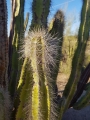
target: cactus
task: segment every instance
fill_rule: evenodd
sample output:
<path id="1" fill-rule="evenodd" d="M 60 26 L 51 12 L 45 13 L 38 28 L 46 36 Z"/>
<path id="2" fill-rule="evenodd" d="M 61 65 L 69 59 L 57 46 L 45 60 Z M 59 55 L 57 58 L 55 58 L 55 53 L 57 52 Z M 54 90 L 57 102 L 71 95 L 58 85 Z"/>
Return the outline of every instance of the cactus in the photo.
<path id="1" fill-rule="evenodd" d="M 7 83 L 7 78 L 8 80 L 7 76 L 8 62 L 8 45 L 7 30 L 7 13 L 6 0 L 2 1 L 4 0 L 0 0 L 0 30 L 1 28 L 0 37 L 0 86 L 5 87 L 6 87 Z"/>
<path id="2" fill-rule="evenodd" d="M 29 11 L 26 15 L 26 18 L 24 22 L 24 31 L 26 31 L 29 20 L 29 15 L 30 17 L 29 13 Z"/>
<path id="3" fill-rule="evenodd" d="M 31 30 L 28 37 L 25 41 L 25 60 L 27 57 L 28 61 L 28 63 L 25 76 L 24 78 L 25 84 L 23 88 L 21 93 L 20 100 L 21 102 L 19 106 L 18 111 L 16 118 L 16 120 L 21 119 L 27 117 L 28 120 L 31 116 L 31 119 L 41 120 L 39 119 L 46 120 L 54 120 L 57 118 L 56 114 L 58 114 L 58 108 L 54 108 L 56 107 L 55 99 L 57 98 L 54 98 L 55 91 L 53 87 L 54 82 L 55 84 L 55 78 L 54 80 L 52 76 L 51 78 L 51 72 L 53 71 L 52 67 L 53 68 L 57 70 L 58 67 L 55 61 L 57 60 L 58 52 L 59 44 L 59 39 L 55 37 L 55 38 L 53 37 L 43 29 L 36 29 L 32 31 Z M 55 114 L 54 116 L 54 112 L 55 110 Z M 52 52 L 53 51 L 55 52 Z"/>
<path id="4" fill-rule="evenodd" d="M 7 74 L 8 70 L 8 44 L 7 29 L 7 9 L 6 0 L 0 0 L 0 30 L 1 28 L 0 37 L 0 119 L 3 120 L 10 120 L 11 110 L 11 103 L 9 94 L 8 89 L 8 72 Z"/>
<path id="5" fill-rule="evenodd" d="M 62 113 L 67 109 L 68 109 L 70 102 L 71 101 L 76 90 L 77 84 L 77 83 L 79 80 L 80 76 L 80 72 L 83 64 L 83 60 L 85 53 L 86 46 L 87 42 L 89 35 L 88 37 L 89 32 L 89 28 L 90 20 L 88 18 L 90 15 L 90 6 L 89 8 L 90 1 L 86 0 L 83 0 L 83 3 L 81 15 L 81 21 L 78 37 L 78 45 L 73 58 L 72 65 L 72 69 L 70 77 L 68 82 L 66 86 L 63 94 L 64 102 L 63 104 L 62 102 L 60 113 L 60 115 L 61 113 L 60 118 L 62 117 Z"/>
<path id="6" fill-rule="evenodd" d="M 9 42 L 9 59 L 8 72 L 8 77 L 10 81 L 11 70 L 12 60 L 12 41 L 14 34 L 14 19 L 15 5 L 15 0 L 11 0 L 12 11 L 11 20 L 10 29 Z"/>
<path id="7" fill-rule="evenodd" d="M 31 29 L 34 27 L 39 27 L 37 26 L 41 27 L 45 27 L 46 29 L 47 25 L 47 17 L 49 13 L 50 3 L 51 5 L 51 0 L 33 0 L 32 7 L 32 16 L 33 14 L 32 19 L 30 30 Z"/>
<path id="8" fill-rule="evenodd" d="M 47 18 L 50 11 L 51 0 L 43 0 L 43 9 L 42 16 L 41 20 L 43 27 L 47 28 Z"/>
<path id="9" fill-rule="evenodd" d="M 52 28 L 49 32 L 53 35 L 54 34 L 60 39 L 59 42 L 59 47 L 60 45 L 59 49 L 58 54 L 59 52 L 58 61 L 62 60 L 61 59 L 62 51 L 63 42 L 63 38 L 64 26 L 64 15 L 62 11 L 60 10 L 58 10 L 54 16 L 53 20 L 54 18 Z M 58 71 L 57 69 L 57 74 L 58 74 L 59 69 Z M 58 62 L 59 64 L 61 63 L 59 62 Z M 57 76 L 58 75 L 56 75 L 56 76 Z"/>
<path id="10" fill-rule="evenodd" d="M 62 11 L 60 10 L 58 10 L 54 16 L 53 20 L 54 18 L 52 28 L 50 31 L 50 33 L 54 34 L 58 34 L 57 35 L 62 41 L 63 37 L 64 25 L 64 15 Z"/>
<path id="11" fill-rule="evenodd" d="M 21 45 L 23 41 L 24 33 L 24 2 L 26 1 L 22 0 L 24 1 L 17 1 L 19 0 L 15 1 L 16 9 L 15 9 L 16 11 L 14 13 L 14 21 L 15 19 L 14 24 L 14 34 L 12 43 L 13 49 L 12 58 L 11 69 L 10 73 L 11 71 L 10 80 L 9 88 L 12 98 L 15 96 L 16 87 L 18 82 L 19 75 L 20 77 L 21 66 L 23 62 L 20 60 L 18 60 L 20 55 L 19 54 L 19 50 Z"/>

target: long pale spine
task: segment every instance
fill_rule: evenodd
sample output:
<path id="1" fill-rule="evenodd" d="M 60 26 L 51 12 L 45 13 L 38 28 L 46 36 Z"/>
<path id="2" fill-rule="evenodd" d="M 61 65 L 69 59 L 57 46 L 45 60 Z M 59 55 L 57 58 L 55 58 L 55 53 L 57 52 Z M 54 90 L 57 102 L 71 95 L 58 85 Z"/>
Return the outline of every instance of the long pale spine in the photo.
<path id="1" fill-rule="evenodd" d="M 28 76 L 26 72 L 26 76 L 30 79 L 25 79 L 25 81 L 26 81 L 22 91 L 21 95 L 25 92 L 25 86 L 28 85 L 27 89 L 29 93 L 25 93 L 26 94 L 27 94 L 25 101 L 27 98 L 27 103 L 32 107 L 29 107 L 31 108 L 27 107 L 27 105 L 26 103 L 25 110 L 24 113 L 25 111 L 25 113 L 23 117 L 26 118 L 26 111 L 30 111 L 30 113 L 27 113 L 28 118 L 26 119 L 30 119 L 30 116 L 32 120 L 36 119 L 37 120 L 41 119 L 42 120 L 48 120 L 48 113 L 47 98 L 47 93 L 45 85 L 44 81 L 45 82 L 44 74 L 42 68 L 42 52 L 39 51 L 43 48 L 42 47 L 40 41 L 40 39 L 38 42 L 38 37 L 31 40 L 31 46 L 34 46 L 29 49 L 31 49 L 30 52 L 31 57 L 29 58 L 28 62 L 31 61 L 29 64 L 31 64 L 30 67 L 32 68 L 27 69 L 28 74 L 29 72 Z M 20 109 L 20 107 L 21 107 L 24 100 L 21 96 L 21 99 L 21 103 L 19 107 L 17 115 L 17 120 L 19 116 L 20 119 L 22 115 L 22 114 L 19 113 Z M 32 76 L 30 78 L 29 75 L 31 72 Z M 28 81 L 28 84 L 25 84 L 27 83 Z M 21 113 L 23 113 L 22 111 Z M 33 97 L 30 97 L 31 96 Z M 22 110 L 23 112 L 23 109 Z"/>
<path id="2" fill-rule="evenodd" d="M 28 34 L 30 34 L 25 41 L 25 55 L 28 59 L 29 65 L 28 63 L 28 68 L 26 71 L 26 77 L 25 81 L 26 81 L 24 86 L 22 89 L 20 100 L 21 102 L 18 111 L 17 116 L 17 120 L 23 117 L 26 118 L 25 111 L 30 111 L 30 116 L 28 112 L 27 117 L 28 115 L 27 120 L 28 120 L 31 115 L 31 120 L 56 120 L 57 116 L 57 107 L 56 107 L 54 95 L 55 95 L 55 90 L 53 87 L 54 84 L 56 80 L 55 79 L 51 77 L 52 68 L 57 69 L 58 65 L 57 67 L 56 61 L 55 63 L 58 53 L 58 45 L 59 40 L 58 39 L 53 37 L 43 29 L 35 29 Z M 26 100 L 27 98 L 26 105 L 26 107 L 24 104 L 24 100 Z M 26 87 L 28 92 L 26 92 L 25 87 L 27 84 L 28 86 Z M 21 109 L 21 107 L 23 108 L 24 105 L 26 109 Z M 31 107 L 28 107 L 27 104 L 28 103 Z M 22 94 L 27 94 L 26 97 Z M 53 44 L 55 41 L 55 45 Z M 31 77 L 29 77 L 30 75 L 31 73 Z M 54 52 L 51 51 L 54 50 Z M 55 58 L 53 57 L 54 55 L 55 57 Z M 21 97 L 24 96 L 24 98 Z M 22 112 L 23 114 L 23 115 L 21 114 Z M 30 92 L 29 90 L 30 88 Z M 24 114 L 23 112 L 24 110 Z M 27 74 L 28 72 L 28 75 Z M 28 77 L 28 80 L 27 78 Z"/>

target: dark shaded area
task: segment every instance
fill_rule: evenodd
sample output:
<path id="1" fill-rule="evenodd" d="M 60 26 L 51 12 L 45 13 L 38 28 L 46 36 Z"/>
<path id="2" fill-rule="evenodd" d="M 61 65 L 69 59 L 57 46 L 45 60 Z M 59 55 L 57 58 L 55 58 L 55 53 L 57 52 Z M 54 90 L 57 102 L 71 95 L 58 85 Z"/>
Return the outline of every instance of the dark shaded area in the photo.
<path id="1" fill-rule="evenodd" d="M 69 106 L 70 107 L 72 107 L 74 104 L 78 99 L 81 95 L 83 91 L 88 80 L 90 76 L 90 62 L 85 69 L 81 74 L 80 80 L 79 81 L 77 85 L 77 89 L 73 98 Z"/>

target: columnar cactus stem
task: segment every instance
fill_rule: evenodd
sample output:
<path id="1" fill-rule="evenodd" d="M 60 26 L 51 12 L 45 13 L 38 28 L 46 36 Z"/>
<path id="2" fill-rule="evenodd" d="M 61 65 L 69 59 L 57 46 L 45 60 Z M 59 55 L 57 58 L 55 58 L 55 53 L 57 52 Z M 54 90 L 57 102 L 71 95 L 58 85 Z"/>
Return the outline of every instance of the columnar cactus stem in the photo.
<path id="1" fill-rule="evenodd" d="M 63 37 L 64 25 L 64 15 L 62 11 L 60 10 L 58 10 L 54 16 L 53 21 L 52 29 L 49 31 L 53 34 L 55 34 L 61 39 L 61 43 L 63 41 Z"/>
<path id="2" fill-rule="evenodd" d="M 58 10 L 54 16 L 53 21 L 52 29 L 49 31 L 52 35 L 55 34 L 59 39 L 59 44 L 58 42 L 59 45 L 58 50 L 58 54 L 56 59 L 58 60 L 56 61 L 55 61 L 57 65 L 57 66 L 60 66 L 60 61 L 62 53 L 63 37 L 64 27 L 64 16 L 62 11 L 60 10 Z M 53 79 L 56 79 L 57 76 L 59 71 L 59 67 L 57 69 L 57 70 L 53 68 L 51 69 L 53 69 L 51 73 L 51 77 L 53 77 Z M 54 82 L 53 87 L 53 88 L 57 89 L 57 87 Z M 58 93 L 58 90 L 57 91 Z"/>
<path id="3" fill-rule="evenodd" d="M 41 25 L 41 19 L 43 7 L 43 0 L 33 0 L 32 7 L 32 16 L 33 14 L 32 19 L 31 28 Z"/>
<path id="4" fill-rule="evenodd" d="M 26 15 L 26 17 L 24 23 L 24 33 L 26 30 L 28 25 L 29 19 L 29 15 L 30 17 L 29 13 L 29 11 Z"/>
<path id="5" fill-rule="evenodd" d="M 14 13 L 14 21 L 15 19 L 14 26 L 14 34 L 12 43 L 13 47 L 12 60 L 12 64 L 11 66 L 12 70 L 11 68 L 10 83 L 10 87 L 9 85 L 10 92 L 12 97 L 14 97 L 16 89 L 16 86 L 18 82 L 18 77 L 19 79 L 21 69 L 22 61 L 23 60 L 19 60 L 19 52 L 20 46 L 23 41 L 24 33 L 24 4 L 25 0 L 17 0 L 16 2 L 15 0 L 16 9 L 15 9 L 16 11 Z"/>
<path id="6" fill-rule="evenodd" d="M 33 0 L 32 7 L 33 18 L 32 16 L 33 20 L 32 18 L 31 28 L 30 29 L 37 26 L 41 26 L 46 28 L 47 26 L 47 16 L 48 16 L 51 3 L 51 0 Z"/>
<path id="7" fill-rule="evenodd" d="M 7 75 L 8 69 L 8 45 L 7 30 L 7 13 L 6 0 L 0 0 L 0 120 L 10 120 L 10 114 L 11 116 L 10 107 L 11 103 L 10 105 L 10 99 L 9 94 L 7 88 L 8 90 L 8 73 Z"/>
<path id="8" fill-rule="evenodd" d="M 51 0 L 43 0 L 43 9 L 42 16 L 41 20 L 43 27 L 47 28 L 47 18 L 49 14 L 50 10 Z"/>
<path id="9" fill-rule="evenodd" d="M 15 23 L 14 19 L 15 7 L 15 0 L 11 0 L 12 11 L 11 20 L 10 29 L 9 42 L 9 60 L 8 71 L 8 75 L 10 81 L 11 70 L 12 60 L 12 42 L 14 34 L 14 21 Z"/>
<path id="10" fill-rule="evenodd" d="M 7 13 L 6 0 L 0 0 L 0 32 L 1 30 L 0 35 L 0 86 L 5 87 L 7 83 L 7 78 L 8 80 L 7 76 L 8 62 L 8 45 L 7 30 Z"/>
<path id="11" fill-rule="evenodd" d="M 69 107 L 70 103 L 70 101 L 71 101 L 76 90 L 78 81 L 79 81 L 81 69 L 83 64 L 83 61 L 85 53 L 86 46 L 89 35 L 89 30 L 90 20 L 88 19 L 90 15 L 90 0 L 83 0 L 83 4 L 81 16 L 81 23 L 79 31 L 78 40 L 78 45 L 74 55 L 72 65 L 72 69 L 70 77 L 68 82 L 65 88 L 63 95 L 64 100 L 65 100 L 61 107 L 60 116 L 60 120 L 62 117 L 62 115 L 65 110 Z"/>
<path id="12" fill-rule="evenodd" d="M 58 51 L 59 55 L 58 53 L 59 57 L 58 55 L 58 61 L 60 61 L 62 53 L 63 37 L 64 27 L 64 16 L 62 11 L 60 10 L 58 10 L 55 15 L 54 15 L 52 28 L 49 32 L 53 35 L 54 34 L 60 39 L 59 42 L 59 46 L 60 46 L 58 50 L 60 51 Z M 56 77 L 57 75 L 59 70 L 57 70 L 57 72 Z M 60 64 L 60 62 L 58 62 L 56 63 Z"/>
<path id="13" fill-rule="evenodd" d="M 16 120 L 20 119 L 21 118 L 26 118 L 28 115 L 27 120 L 30 118 L 33 120 L 56 120 L 58 112 L 57 109 L 54 96 L 55 94 L 55 89 L 53 88 L 53 84 L 56 84 L 54 77 L 51 76 L 51 72 L 53 71 L 53 67 L 57 72 L 58 67 L 56 63 L 58 54 L 59 45 L 59 41 L 58 39 L 53 37 L 43 29 L 39 29 L 31 31 L 30 32 L 28 37 L 25 41 L 25 57 L 28 58 L 28 68 L 26 69 L 26 73 L 25 84 L 23 88 L 21 93 L 20 100 L 21 102 L 17 113 Z M 26 112 L 27 110 L 27 114 Z M 29 114 L 28 112 L 29 110 Z"/>
<path id="14" fill-rule="evenodd" d="M 23 86 L 25 83 L 26 76 L 26 72 L 28 67 L 28 63 L 27 60 L 29 59 L 25 59 L 21 70 L 21 74 L 18 82 L 19 82 L 17 87 L 17 91 L 16 96 L 14 102 L 14 106 L 13 107 L 15 108 L 12 113 L 12 119 L 15 119 L 17 110 L 20 103 L 20 99 L 18 98 L 20 98 L 20 94 Z"/>

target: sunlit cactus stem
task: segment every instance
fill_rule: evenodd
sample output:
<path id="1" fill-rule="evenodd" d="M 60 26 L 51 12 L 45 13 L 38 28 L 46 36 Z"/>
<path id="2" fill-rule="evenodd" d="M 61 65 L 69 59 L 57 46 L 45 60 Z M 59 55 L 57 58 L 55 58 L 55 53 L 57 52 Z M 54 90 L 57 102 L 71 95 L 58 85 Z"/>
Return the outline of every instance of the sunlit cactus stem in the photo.
<path id="1" fill-rule="evenodd" d="M 60 62 L 62 53 L 63 37 L 64 32 L 63 34 L 64 30 L 64 15 L 62 11 L 60 10 L 58 10 L 55 14 L 53 20 L 52 27 L 50 31 L 49 30 L 50 34 L 57 36 L 55 37 L 58 37 L 59 41 L 58 45 L 59 43 L 58 48 L 58 53 L 56 57 L 58 57 L 56 59 L 58 60 L 54 61 L 57 63 L 54 63 L 58 66 L 60 66 Z M 59 67 L 55 68 L 56 69 L 52 68 L 51 76 L 53 79 L 57 79 L 57 76 L 59 71 Z M 56 90 L 57 88 L 57 87 L 55 83 L 54 82 L 53 86 Z M 58 90 L 57 91 L 58 93 Z"/>
<path id="2" fill-rule="evenodd" d="M 16 0 L 15 3 L 15 7 L 16 7 L 13 17 L 14 15 L 14 26 L 13 30 L 14 28 L 14 33 L 12 43 L 12 50 L 13 48 L 12 57 L 11 69 L 10 74 L 10 83 L 9 88 L 12 98 L 15 96 L 16 86 L 17 88 L 18 80 L 20 75 L 21 67 L 23 62 L 24 61 L 20 60 L 19 59 L 20 54 L 19 53 L 20 47 L 23 41 L 24 35 L 24 4 L 25 0 Z"/>
<path id="3" fill-rule="evenodd" d="M 24 78 L 25 82 L 25 85 L 23 86 L 20 98 L 21 103 L 20 103 L 16 117 L 16 120 L 24 118 L 26 118 L 28 115 L 27 120 L 30 118 L 32 119 L 30 120 L 57 120 L 58 109 L 56 108 L 58 107 L 54 100 L 56 99 L 54 95 L 55 95 L 55 91 L 53 87 L 53 83 L 57 84 L 56 83 L 56 80 L 51 77 L 51 73 L 53 69 L 53 68 L 57 70 L 57 66 L 58 67 L 55 61 L 57 60 L 56 57 L 58 53 L 58 42 L 59 42 L 58 38 L 54 37 L 53 37 L 47 32 L 43 29 L 42 29 L 38 28 L 40 29 L 35 29 L 29 33 L 27 38 L 26 38 L 24 47 L 22 51 L 24 51 L 25 54 L 24 55 L 27 60 L 28 67 L 27 68 L 25 74 L 26 77 Z M 29 110 L 29 114 L 28 112 Z M 53 51 L 55 52 L 52 52 Z"/>
<path id="4" fill-rule="evenodd" d="M 83 3 L 81 15 L 81 22 L 79 30 L 78 39 L 78 45 L 75 52 L 72 62 L 72 68 L 70 77 L 68 82 L 65 88 L 63 95 L 64 100 L 65 100 L 62 105 L 61 107 L 60 116 L 60 120 L 62 117 L 62 115 L 65 110 L 67 110 L 70 104 L 70 102 L 72 99 L 76 90 L 78 81 L 79 81 L 81 72 L 81 69 L 83 65 L 85 52 L 86 47 L 89 35 L 89 30 L 90 20 L 88 19 L 90 15 L 90 0 L 83 0 Z"/>

